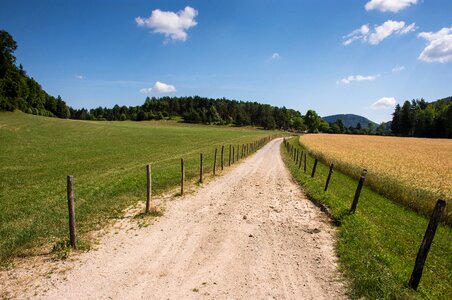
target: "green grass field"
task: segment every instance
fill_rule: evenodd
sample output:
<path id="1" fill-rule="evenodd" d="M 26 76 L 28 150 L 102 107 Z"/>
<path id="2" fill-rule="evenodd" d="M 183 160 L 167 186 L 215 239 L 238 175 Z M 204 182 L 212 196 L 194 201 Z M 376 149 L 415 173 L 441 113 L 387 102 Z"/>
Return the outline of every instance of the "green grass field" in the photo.
<path id="1" fill-rule="evenodd" d="M 282 145 L 281 152 L 284 160 L 295 179 L 299 182 L 310 197 L 327 206 L 338 226 L 338 239 L 336 249 L 342 271 L 351 283 L 351 298 L 383 299 L 418 299 L 422 298 L 439 299 L 450 299 L 452 295 L 452 228 L 446 225 L 439 226 L 427 259 L 421 281 L 417 293 L 407 286 L 412 271 L 416 256 L 428 223 L 428 218 L 417 213 L 378 194 L 365 186 L 362 191 L 357 208 L 356 213 L 352 215 L 348 214 L 358 181 L 337 171 L 334 172 L 327 193 L 324 189 L 329 167 L 319 161 L 315 177 L 310 178 L 314 160 L 311 156 L 307 155 L 307 172 L 303 173 L 303 164 L 300 170 Z M 297 138 L 292 138 L 289 142 L 302 150 Z"/>
<path id="2" fill-rule="evenodd" d="M 131 122 L 98 122 L 67 120 L 41 117 L 18 112 L 12 113 L 0 113 L 0 262 L 8 261 L 12 257 L 34 254 L 40 251 L 48 251 L 53 246 L 68 236 L 67 220 L 66 175 L 74 175 L 77 229 L 82 238 L 89 232 L 105 225 L 109 219 L 121 217 L 123 209 L 146 198 L 146 180 L 145 165 L 152 162 L 153 174 L 153 194 L 159 194 L 179 184 L 180 177 L 180 157 L 186 160 L 186 179 L 195 183 L 199 170 L 199 152 L 204 154 L 205 173 L 212 170 L 214 148 L 225 144 L 225 157 L 228 157 L 229 144 L 237 145 L 256 141 L 261 138 L 278 133 L 250 128 L 238 128 L 219 126 L 190 125 L 169 121 Z"/>

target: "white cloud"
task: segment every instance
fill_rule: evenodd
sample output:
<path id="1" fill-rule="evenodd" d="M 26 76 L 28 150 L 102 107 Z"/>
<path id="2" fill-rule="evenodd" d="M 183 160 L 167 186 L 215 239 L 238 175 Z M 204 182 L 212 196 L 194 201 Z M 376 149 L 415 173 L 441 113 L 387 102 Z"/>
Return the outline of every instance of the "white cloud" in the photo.
<path id="1" fill-rule="evenodd" d="M 281 58 L 282 57 L 278 54 L 280 53 L 276 53 L 276 52 L 272 54 L 271 59 L 272 60 L 277 60 Z"/>
<path id="2" fill-rule="evenodd" d="M 371 108 L 376 110 L 377 109 L 391 108 L 395 107 L 396 103 L 396 99 L 393 97 L 382 97 L 371 105 Z"/>
<path id="3" fill-rule="evenodd" d="M 169 11 L 162 11 L 158 9 L 152 11 L 151 16 L 148 18 L 137 17 L 135 20 L 138 26 L 146 27 L 152 29 L 154 33 L 159 33 L 164 34 L 166 38 L 165 42 L 168 42 L 169 40 L 178 41 L 176 40 L 185 41 L 187 38 L 187 30 L 197 25 L 195 18 L 198 14 L 198 11 L 191 7 L 187 6 L 182 10 L 176 13 Z"/>
<path id="4" fill-rule="evenodd" d="M 363 25 L 358 29 L 355 30 L 346 36 L 342 37 L 345 39 L 346 39 L 343 43 L 344 45 L 348 45 L 355 41 L 356 40 L 361 39 L 366 40 L 367 38 L 367 36 L 370 30 L 368 24 L 364 24 L 366 25 Z"/>
<path id="5" fill-rule="evenodd" d="M 452 62 L 452 26 L 448 28 L 443 28 L 436 32 L 421 32 L 418 36 L 423 38 L 427 40 L 428 44 L 420 54 L 419 59 L 426 62 L 436 62 L 445 63 Z"/>
<path id="6" fill-rule="evenodd" d="M 415 22 L 409 25 L 405 25 L 405 21 L 395 21 L 389 20 L 380 25 L 374 25 L 374 29 L 370 29 L 368 24 L 363 25 L 359 28 L 353 31 L 349 34 L 343 37 L 344 40 L 343 45 L 349 45 L 357 40 L 361 40 L 362 42 L 366 42 L 372 45 L 376 45 L 388 37 L 394 34 L 402 35 L 410 32 L 416 30 Z"/>
<path id="7" fill-rule="evenodd" d="M 394 73 L 399 72 L 405 70 L 405 66 L 401 66 L 397 65 L 393 68 L 392 67 L 392 72 Z"/>
<path id="8" fill-rule="evenodd" d="M 160 93 L 169 93 L 176 92 L 176 90 L 175 86 L 167 84 L 157 81 L 154 85 L 153 87 L 140 89 L 140 92 L 145 94 L 153 92 Z"/>
<path id="9" fill-rule="evenodd" d="M 152 88 L 143 88 L 139 90 L 139 92 L 145 94 L 150 93 L 152 92 Z"/>
<path id="10" fill-rule="evenodd" d="M 418 0 L 372 0 L 368 2 L 367 2 L 365 6 L 365 9 L 369 11 L 369 10 L 373 10 L 375 9 L 384 12 L 388 11 L 396 13 L 401 10 L 405 9 L 411 5 L 413 5 L 417 4 Z"/>
<path id="11" fill-rule="evenodd" d="M 367 76 L 357 75 L 350 75 L 350 76 L 343 78 L 342 79 L 338 81 L 338 83 L 347 85 L 354 81 L 372 81 L 378 78 L 381 75 L 371 75 Z"/>
<path id="12" fill-rule="evenodd" d="M 75 78 L 82 80 L 83 78 L 83 76 L 81 75 L 75 75 Z"/>

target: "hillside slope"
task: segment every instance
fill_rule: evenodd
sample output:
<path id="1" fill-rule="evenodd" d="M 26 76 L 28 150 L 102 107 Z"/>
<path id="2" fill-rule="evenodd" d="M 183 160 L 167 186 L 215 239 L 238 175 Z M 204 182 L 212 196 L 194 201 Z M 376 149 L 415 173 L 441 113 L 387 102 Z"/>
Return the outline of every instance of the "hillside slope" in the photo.
<path id="1" fill-rule="evenodd" d="M 368 123 L 372 123 L 375 129 L 378 125 L 378 124 L 364 117 L 358 115 L 352 114 L 337 114 L 335 115 L 334 115 L 323 117 L 324 120 L 329 123 L 333 123 L 337 120 L 341 119 L 343 123 L 346 128 L 352 127 L 356 127 L 358 123 L 360 123 L 362 128 L 366 128 L 368 127 Z"/>

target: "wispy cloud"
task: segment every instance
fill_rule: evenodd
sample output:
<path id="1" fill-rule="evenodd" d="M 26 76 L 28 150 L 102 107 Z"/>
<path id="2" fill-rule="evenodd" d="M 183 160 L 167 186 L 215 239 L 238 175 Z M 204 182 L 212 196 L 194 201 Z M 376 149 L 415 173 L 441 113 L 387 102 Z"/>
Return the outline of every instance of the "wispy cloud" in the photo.
<path id="1" fill-rule="evenodd" d="M 378 110 L 378 109 L 391 108 L 395 107 L 396 103 L 396 99 L 393 97 L 382 97 L 371 105 L 371 109 Z"/>
<path id="2" fill-rule="evenodd" d="M 368 2 L 367 2 L 365 6 L 366 11 L 373 10 L 378 10 L 384 12 L 388 11 L 396 13 L 412 5 L 413 5 L 417 4 L 418 0 L 372 0 Z"/>
<path id="3" fill-rule="evenodd" d="M 140 89 L 140 92 L 145 94 L 153 92 L 160 93 L 171 93 L 176 92 L 176 89 L 174 85 L 171 85 L 157 81 L 152 87 L 148 88 L 144 88 Z"/>
<path id="4" fill-rule="evenodd" d="M 357 40 L 368 43 L 372 45 L 377 45 L 382 41 L 390 36 L 395 34 L 400 35 L 406 34 L 412 31 L 416 30 L 415 22 L 407 26 L 404 21 L 397 21 L 389 20 L 380 25 L 374 25 L 374 29 L 370 29 L 368 24 L 363 25 L 359 28 L 353 31 L 347 35 L 343 37 L 343 45 L 347 46 Z"/>
<path id="5" fill-rule="evenodd" d="M 434 62 L 447 63 L 452 62 L 452 26 L 448 28 L 443 28 L 436 32 L 421 32 L 418 36 L 423 38 L 427 40 L 428 44 L 420 54 L 419 59 L 426 62 Z"/>
<path id="6" fill-rule="evenodd" d="M 396 66 L 392 68 L 392 72 L 395 73 L 400 72 L 404 70 L 405 70 L 405 66 L 401 66 L 397 65 Z"/>
<path id="7" fill-rule="evenodd" d="M 197 10 L 189 6 L 176 13 L 169 11 L 162 11 L 158 9 L 152 11 L 151 16 L 147 18 L 137 17 L 135 20 L 138 26 L 145 27 L 152 29 L 154 33 L 161 33 L 166 37 L 165 42 L 171 41 L 186 41 L 187 37 L 187 30 L 197 25 L 195 18 L 198 14 Z"/>
<path id="8" fill-rule="evenodd" d="M 84 77 L 81 75 L 75 75 L 75 79 L 76 78 L 80 80 L 82 80 Z"/>
<path id="9" fill-rule="evenodd" d="M 272 60 L 279 60 L 281 57 L 279 53 L 276 52 L 272 54 L 271 59 Z"/>
<path id="10" fill-rule="evenodd" d="M 337 81 L 338 84 L 342 84 L 347 85 L 353 82 L 354 81 L 372 81 L 378 78 L 381 75 L 371 75 L 367 76 L 359 75 L 351 75 Z"/>

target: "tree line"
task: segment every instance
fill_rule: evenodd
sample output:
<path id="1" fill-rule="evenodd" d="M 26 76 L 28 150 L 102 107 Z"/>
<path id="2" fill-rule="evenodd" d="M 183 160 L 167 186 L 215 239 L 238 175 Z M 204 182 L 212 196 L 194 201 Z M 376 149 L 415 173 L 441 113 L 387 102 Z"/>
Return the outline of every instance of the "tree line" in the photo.
<path id="1" fill-rule="evenodd" d="M 226 99 L 227 98 L 215 99 L 197 96 L 191 97 L 176 97 L 146 98 L 144 104 L 140 106 L 122 106 L 116 105 L 112 108 L 100 107 L 93 109 L 70 109 L 71 117 L 75 119 L 90 120 L 104 120 L 115 121 L 132 120 L 136 121 L 149 120 L 157 120 L 171 118 L 177 116 L 181 117 L 185 122 L 193 123 L 214 124 L 225 125 L 232 124 L 238 126 L 258 126 L 266 129 L 303 130 L 305 129 L 303 117 L 300 112 L 292 109 L 275 107 L 267 104 L 262 104 L 255 102 L 248 102 Z"/>
<path id="2" fill-rule="evenodd" d="M 13 53 L 17 48 L 17 44 L 8 32 L 0 30 L 0 110 L 12 111 L 18 109 L 24 112 L 33 114 L 53 117 L 66 118 L 70 118 L 70 112 L 69 108 L 60 96 L 56 98 L 46 93 L 38 83 L 32 78 L 28 76 L 21 65 L 17 66 L 15 57 Z"/>
<path id="3" fill-rule="evenodd" d="M 448 97 L 428 104 L 424 99 L 418 99 L 410 101 L 405 101 L 403 105 L 401 106 L 397 104 L 394 111 L 391 125 L 392 134 L 401 136 L 418 137 L 443 138 L 452 138 L 452 97 Z"/>

